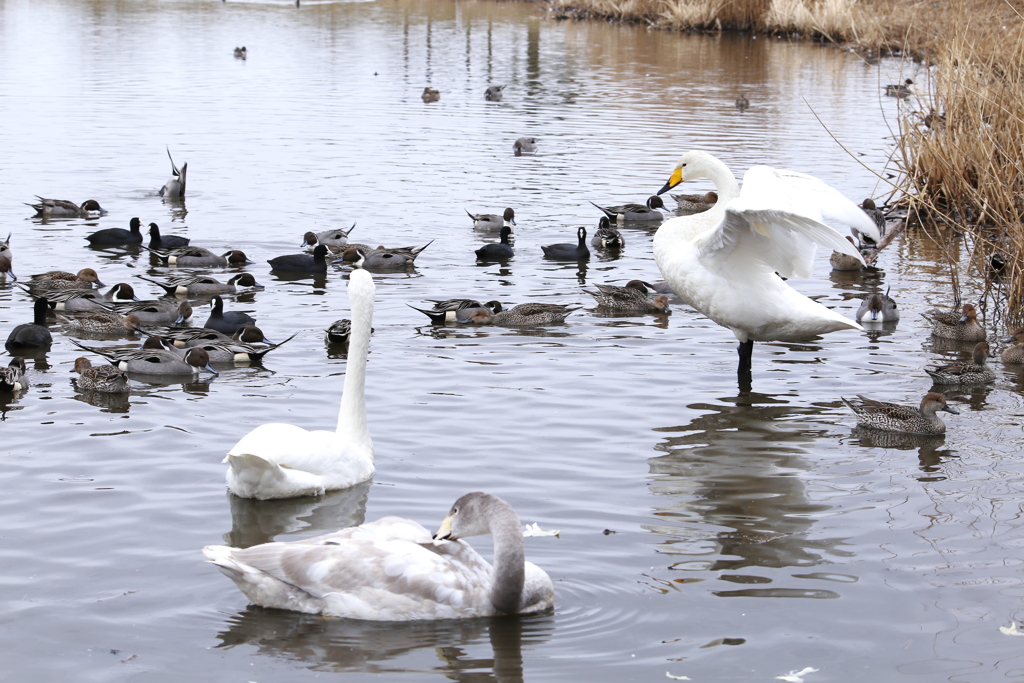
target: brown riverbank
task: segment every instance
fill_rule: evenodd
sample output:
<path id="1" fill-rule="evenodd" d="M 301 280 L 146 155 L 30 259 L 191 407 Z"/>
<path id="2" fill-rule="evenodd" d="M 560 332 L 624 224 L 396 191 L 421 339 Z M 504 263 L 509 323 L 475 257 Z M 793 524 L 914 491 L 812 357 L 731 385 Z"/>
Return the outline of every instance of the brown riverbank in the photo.
<path id="1" fill-rule="evenodd" d="M 932 68 L 916 70 L 927 75 L 916 78 L 902 115 L 894 155 L 900 176 L 901 200 L 915 217 L 923 217 L 922 228 L 936 240 L 949 241 L 949 226 L 964 232 L 974 251 L 971 268 L 961 274 L 951 268 L 953 293 L 959 298 L 961 280 L 972 279 L 975 288 L 986 292 L 989 314 L 1001 318 L 1006 328 L 1024 324 L 1024 55 L 1024 0 L 549 0 L 556 16 L 642 23 L 658 29 L 682 31 L 744 30 L 827 41 L 850 46 L 868 60 L 881 55 L 901 55 Z M 993 256 L 1003 269 L 992 270 Z"/>

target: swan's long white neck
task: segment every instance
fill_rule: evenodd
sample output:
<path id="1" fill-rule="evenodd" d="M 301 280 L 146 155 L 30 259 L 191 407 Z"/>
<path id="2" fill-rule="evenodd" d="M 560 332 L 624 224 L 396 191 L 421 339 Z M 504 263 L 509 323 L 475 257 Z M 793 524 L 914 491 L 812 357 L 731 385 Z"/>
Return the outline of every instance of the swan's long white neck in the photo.
<path id="1" fill-rule="evenodd" d="M 718 159 L 709 155 L 702 155 L 704 158 L 695 173 L 684 174 L 684 179 L 691 179 L 705 177 L 709 179 L 715 184 L 719 198 L 715 206 L 724 209 L 725 205 L 740 194 L 740 187 L 732 171 L 722 162 Z"/>
<path id="2" fill-rule="evenodd" d="M 365 374 L 371 331 L 375 292 L 375 285 L 369 273 L 360 267 L 351 272 L 348 288 L 352 319 L 347 366 L 336 432 L 339 437 L 343 437 L 350 443 L 366 448 L 372 456 L 373 446 L 367 423 L 365 400 Z"/>

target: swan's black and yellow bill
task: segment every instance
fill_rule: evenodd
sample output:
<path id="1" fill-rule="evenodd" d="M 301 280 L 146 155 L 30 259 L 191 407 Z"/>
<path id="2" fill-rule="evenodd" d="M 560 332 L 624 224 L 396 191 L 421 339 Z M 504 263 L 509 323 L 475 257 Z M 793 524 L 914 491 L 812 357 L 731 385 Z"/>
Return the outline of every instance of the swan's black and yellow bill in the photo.
<path id="1" fill-rule="evenodd" d="M 669 179 L 666 183 L 656 194 L 660 195 L 675 187 L 683 181 L 681 168 L 676 168 L 672 173 Z"/>
<path id="2" fill-rule="evenodd" d="M 442 522 L 438 530 L 434 536 L 434 540 L 449 540 L 451 537 L 451 524 L 452 516 L 448 515 Z"/>

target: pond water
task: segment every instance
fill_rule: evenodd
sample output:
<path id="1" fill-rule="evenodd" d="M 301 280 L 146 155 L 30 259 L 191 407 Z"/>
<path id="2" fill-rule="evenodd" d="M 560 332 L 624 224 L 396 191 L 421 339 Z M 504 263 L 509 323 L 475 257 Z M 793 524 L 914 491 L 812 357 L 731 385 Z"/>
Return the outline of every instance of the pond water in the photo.
<path id="1" fill-rule="evenodd" d="M 852 54 L 802 43 L 724 35 L 679 36 L 605 24 L 554 21 L 539 4 L 426 0 L 301 4 L 179 0 L 8 0 L 0 6 L 0 178 L 2 231 L 11 231 L 16 274 L 95 267 L 104 283 L 131 282 L 143 299 L 159 293 L 137 277 L 168 274 L 132 249 L 89 250 L 82 237 L 98 228 L 125 227 L 134 215 L 217 250 L 242 248 L 265 291 L 228 298 L 227 308 L 250 311 L 273 340 L 298 335 L 258 367 L 231 368 L 184 383 L 135 382 L 128 400 L 103 402 L 75 390 L 70 369 L 79 352 L 55 326 L 53 350 L 31 360 L 30 390 L 0 399 L 4 496 L 0 498 L 1 661 L 10 680 L 144 681 L 302 681 L 335 671 L 352 680 L 664 680 L 666 672 L 698 681 L 763 680 L 811 667 L 807 682 L 866 680 L 986 681 L 1020 677 L 1023 642 L 998 630 L 1022 619 L 1022 377 L 999 362 L 994 386 L 948 393 L 961 415 L 947 417 L 948 436 L 930 440 L 862 434 L 838 397 L 858 394 L 915 405 L 930 386 L 923 366 L 970 352 L 933 343 L 920 312 L 952 304 L 942 247 L 913 234 L 899 238 L 864 275 L 830 275 L 827 254 L 819 254 L 815 279 L 793 284 L 851 318 L 865 292 L 890 286 L 904 313 L 896 329 L 837 333 L 801 344 L 755 344 L 752 389 L 739 390 L 734 337 L 677 301 L 671 316 L 611 316 L 597 311 L 582 286 L 657 278 L 649 230 L 628 227 L 621 257 L 595 256 L 586 267 L 543 260 L 540 245 L 571 240 L 578 226 L 595 227 L 597 204 L 642 200 L 661 187 L 682 151 L 706 148 L 740 172 L 758 162 L 816 174 L 855 200 L 888 194 L 882 181 L 897 102 L 878 95 L 900 65 L 868 66 Z M 396 513 L 435 528 L 455 498 L 470 490 L 487 490 L 512 502 L 525 522 L 561 531 L 561 537 L 528 539 L 527 556 L 551 574 L 558 594 L 553 612 L 529 618 L 397 625 L 331 620 L 256 608 L 199 553 L 203 545 L 295 539 Z M 430 244 L 410 272 L 379 274 L 366 398 L 378 469 L 371 483 L 320 498 L 257 503 L 228 496 L 221 457 L 253 425 L 282 420 L 314 428 L 333 425 L 345 369 L 345 355 L 324 345 L 323 329 L 347 314 L 346 271 L 332 268 L 326 277 L 285 279 L 271 274 L 265 259 L 298 251 L 301 234 L 356 222 L 353 240 L 395 246 Z M 529 329 L 435 327 L 405 304 L 455 296 L 582 305 L 563 325 Z M 464 210 L 498 212 L 517 208 L 516 257 L 506 264 L 477 264 L 472 251 L 490 238 L 474 232 Z M 36 196 L 97 200 L 110 212 L 99 219 L 38 220 L 24 204 Z M 29 295 L 0 280 L 0 332 L 32 319 Z M 155 194 L 170 172 L 164 146 L 189 170 L 186 205 L 166 203 Z M 522 135 L 539 139 L 537 155 L 514 157 L 511 144 Z M 507 83 L 502 103 L 484 102 L 484 89 Z M 427 85 L 442 92 L 436 104 L 420 101 Z M 732 104 L 742 91 L 753 105 L 741 113 Z M 489 557 L 488 538 L 471 541 Z"/>

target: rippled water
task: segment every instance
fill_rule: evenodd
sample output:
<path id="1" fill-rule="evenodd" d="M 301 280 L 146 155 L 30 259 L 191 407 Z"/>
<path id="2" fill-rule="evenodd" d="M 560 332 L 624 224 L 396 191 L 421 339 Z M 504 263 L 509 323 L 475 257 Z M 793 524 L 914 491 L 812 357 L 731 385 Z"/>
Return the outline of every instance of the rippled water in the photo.
<path id="1" fill-rule="evenodd" d="M 944 440 L 893 439 L 856 431 L 838 396 L 859 393 L 914 404 L 929 387 L 922 366 L 969 350 L 934 346 L 919 312 L 951 303 L 937 246 L 910 234 L 883 253 L 877 274 L 831 276 L 825 254 L 802 291 L 851 316 L 863 292 L 890 285 L 904 312 L 896 330 L 838 333 L 802 344 L 756 344 L 752 392 L 737 389 L 733 336 L 678 303 L 670 317 L 600 315 L 580 285 L 657 277 L 649 230 L 629 229 L 622 258 L 597 257 L 585 268 L 542 260 L 540 245 L 570 240 L 577 227 L 597 224 L 590 204 L 641 200 L 662 185 L 680 152 L 707 148 L 740 171 L 760 161 L 816 174 L 858 200 L 887 192 L 867 167 L 882 172 L 896 101 L 878 97 L 880 83 L 895 82 L 898 64 L 871 67 L 835 49 L 733 36 L 674 36 L 632 27 L 552 21 L 535 4 L 417 0 L 339 3 L 9 0 L 0 6 L 1 213 L 19 274 L 93 266 L 105 282 L 131 281 L 144 298 L 158 293 L 133 276 L 166 273 L 135 252 L 87 249 L 82 237 L 98 227 L 126 227 L 132 215 L 216 249 L 242 247 L 265 291 L 229 299 L 228 308 L 250 311 L 273 339 L 299 334 L 258 368 L 224 368 L 217 378 L 159 385 L 136 381 L 129 401 L 100 404 L 75 391 L 69 371 L 78 351 L 59 333 L 51 352 L 33 360 L 30 390 L 0 401 L 4 495 L 0 500 L 1 658 L 10 680 L 307 680 L 324 671 L 378 680 L 664 680 L 665 671 L 704 681 L 766 680 L 811 666 L 808 682 L 864 680 L 1002 680 L 1021 676 L 1020 642 L 997 629 L 1021 619 L 1021 377 L 1001 365 L 995 386 L 949 393 L 959 409 Z M 393 513 L 435 526 L 457 496 L 473 488 L 494 492 L 514 503 L 525 521 L 562 530 L 561 538 L 529 539 L 527 554 L 556 580 L 554 613 L 526 619 L 402 625 L 348 622 L 256 609 L 198 553 L 202 545 L 301 537 Z M 398 246 L 430 244 L 413 272 L 379 275 L 366 397 L 378 471 L 371 483 L 318 499 L 261 503 L 233 499 L 225 492 L 223 455 L 252 425 L 281 419 L 313 427 L 333 423 L 346 359 L 323 343 L 323 328 L 348 312 L 344 272 L 287 281 L 270 274 L 265 259 L 296 251 L 302 233 L 355 223 L 357 240 Z M 432 327 L 405 303 L 452 296 L 581 304 L 565 325 L 536 329 Z M 506 266 L 477 264 L 472 253 L 486 238 L 474 233 L 464 211 L 498 211 L 517 208 L 516 257 Z M 110 212 L 100 220 L 34 220 L 24 203 L 37 194 L 80 201 L 95 196 Z M 170 172 L 163 146 L 190 169 L 186 209 L 154 195 Z M 0 331 L 32 318 L 29 296 L 1 281 Z M 524 134 L 540 139 L 538 156 L 515 158 L 511 143 Z M 508 83 L 502 104 L 483 101 L 487 85 Z M 442 91 L 437 104 L 420 101 L 426 84 Z M 731 103 L 742 90 L 753 104 L 743 115 Z"/>

